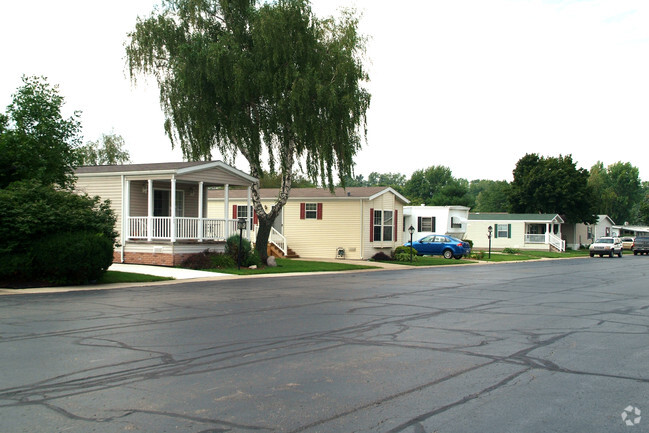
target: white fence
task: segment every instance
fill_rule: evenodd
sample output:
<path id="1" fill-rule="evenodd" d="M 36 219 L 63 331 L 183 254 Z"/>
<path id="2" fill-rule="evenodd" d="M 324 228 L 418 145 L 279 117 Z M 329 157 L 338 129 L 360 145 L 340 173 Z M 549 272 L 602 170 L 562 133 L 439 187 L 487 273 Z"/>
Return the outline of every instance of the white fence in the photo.
<path id="1" fill-rule="evenodd" d="M 565 241 L 558 236 L 552 233 L 548 233 L 547 236 L 544 234 L 525 234 L 525 243 L 534 244 L 547 244 L 551 245 L 561 252 L 565 251 Z"/>
<path id="2" fill-rule="evenodd" d="M 226 240 L 226 224 L 229 229 L 228 237 L 237 233 L 237 220 L 214 219 L 202 218 L 177 217 L 175 220 L 175 239 L 182 240 Z M 149 234 L 149 217 L 144 217 L 129 217 L 127 221 L 127 239 L 133 239 L 172 240 L 172 217 L 151 217 L 151 231 Z"/>

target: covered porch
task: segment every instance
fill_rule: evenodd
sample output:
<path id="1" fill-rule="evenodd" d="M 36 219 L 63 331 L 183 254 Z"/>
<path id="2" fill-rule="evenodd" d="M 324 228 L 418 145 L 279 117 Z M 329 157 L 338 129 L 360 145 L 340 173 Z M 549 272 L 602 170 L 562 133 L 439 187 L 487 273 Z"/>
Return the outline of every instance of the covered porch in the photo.
<path id="1" fill-rule="evenodd" d="M 202 162 L 182 162 L 79 167 L 75 172 L 78 178 L 76 188 L 78 192 L 110 200 L 110 205 L 117 217 L 115 229 L 118 233 L 118 244 L 114 252 L 114 262 L 176 266 L 188 256 L 205 250 L 220 251 L 225 250 L 225 239 L 237 233 L 237 215 L 230 219 L 226 211 L 225 218 L 207 218 L 207 189 L 221 189 L 225 194 L 224 208 L 229 207 L 230 188 L 242 190 L 247 194 L 247 203 L 251 205 L 251 186 L 257 179 L 220 161 Z M 252 225 L 249 221 L 242 235 L 250 240 L 252 233 Z"/>
<path id="2" fill-rule="evenodd" d="M 148 167 L 130 166 L 130 170 L 122 176 L 123 196 L 121 226 L 121 243 L 118 262 L 127 263 L 140 263 L 176 266 L 188 256 L 205 250 L 224 251 L 226 238 L 238 234 L 236 218 L 207 218 L 207 188 L 223 189 L 225 198 L 224 209 L 229 207 L 230 187 L 246 188 L 247 204 L 251 205 L 251 186 L 255 179 L 221 162 L 200 162 L 202 163 L 151 164 L 151 170 L 141 170 Z M 247 219 L 246 227 L 243 231 L 243 237 L 251 239 L 253 227 Z"/>
<path id="3" fill-rule="evenodd" d="M 561 228 L 564 221 L 559 215 L 555 215 L 551 220 L 543 222 L 526 222 L 525 227 L 525 235 L 524 240 L 525 244 L 540 244 L 547 245 L 554 248 L 558 251 L 562 252 L 566 250 L 565 242 L 562 238 Z"/>

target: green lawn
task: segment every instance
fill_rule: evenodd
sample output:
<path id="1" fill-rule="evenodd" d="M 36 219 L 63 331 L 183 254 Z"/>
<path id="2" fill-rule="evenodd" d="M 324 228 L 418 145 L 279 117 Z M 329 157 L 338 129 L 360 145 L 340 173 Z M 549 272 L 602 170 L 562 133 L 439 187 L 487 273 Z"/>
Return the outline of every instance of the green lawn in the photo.
<path id="1" fill-rule="evenodd" d="M 170 277 L 164 277 L 149 275 L 134 273 L 123 272 L 115 271 L 106 271 L 102 277 L 97 281 L 97 284 L 127 283 L 138 282 L 152 282 L 168 280 L 174 280 Z"/>
<path id="2" fill-rule="evenodd" d="M 239 271 L 237 268 L 217 269 L 208 269 L 208 271 L 241 275 L 252 275 L 278 273 L 309 272 L 336 271 L 356 270 L 365 269 L 375 269 L 375 266 L 359 265 L 355 265 L 343 263 L 309 261 L 280 258 L 276 258 L 277 267 L 269 267 L 254 269 L 242 268 Z"/>
<path id="3" fill-rule="evenodd" d="M 484 251 L 484 257 L 478 260 L 472 253 L 472 257 L 468 259 L 464 258 L 460 260 L 450 259 L 445 259 L 440 256 L 430 256 L 418 257 L 417 261 L 412 263 L 408 262 L 390 262 L 397 264 L 417 266 L 430 266 L 443 265 L 464 264 L 482 262 L 496 262 L 519 261 L 534 260 L 542 258 L 557 258 L 580 257 L 588 257 L 588 250 L 584 250 L 574 251 L 570 250 L 563 253 L 542 251 L 522 251 L 517 254 L 507 254 L 492 251 L 491 258 L 488 258 L 488 252 Z M 474 251 L 475 254 L 480 251 Z"/>

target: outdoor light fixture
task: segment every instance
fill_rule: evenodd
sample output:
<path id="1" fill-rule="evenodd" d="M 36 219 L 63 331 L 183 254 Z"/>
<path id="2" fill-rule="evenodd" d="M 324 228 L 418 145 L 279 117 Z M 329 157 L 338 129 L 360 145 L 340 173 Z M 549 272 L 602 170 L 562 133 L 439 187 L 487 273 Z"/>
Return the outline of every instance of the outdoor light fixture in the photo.
<path id="1" fill-rule="evenodd" d="M 246 219 L 244 218 L 239 218 L 237 221 L 237 228 L 240 232 L 240 239 L 237 260 L 238 268 L 240 271 L 241 263 L 242 240 L 242 233 L 247 224 L 246 223 Z"/>
<path id="2" fill-rule="evenodd" d="M 412 262 L 412 249 L 413 249 L 412 245 L 413 241 L 413 234 L 415 230 L 413 226 L 411 224 L 410 227 L 409 226 L 408 231 L 410 235 L 410 262 Z"/>
<path id="3" fill-rule="evenodd" d="M 489 242 L 488 258 L 490 259 L 491 251 L 491 243 L 493 227 L 492 226 L 488 226 L 488 233 L 487 235 Z"/>

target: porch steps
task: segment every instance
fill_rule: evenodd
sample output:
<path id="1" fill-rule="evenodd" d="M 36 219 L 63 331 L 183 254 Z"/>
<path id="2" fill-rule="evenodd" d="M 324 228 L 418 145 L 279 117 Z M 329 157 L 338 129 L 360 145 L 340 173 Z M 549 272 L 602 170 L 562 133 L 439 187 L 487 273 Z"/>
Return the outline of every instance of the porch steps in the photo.
<path id="1" fill-rule="evenodd" d="M 281 258 L 283 257 L 290 258 L 299 258 L 299 254 L 298 256 L 292 249 L 288 248 L 287 249 L 287 253 L 285 256 L 283 253 L 279 248 L 274 245 L 270 243 L 268 245 L 267 253 L 269 256 L 273 256 Z"/>

